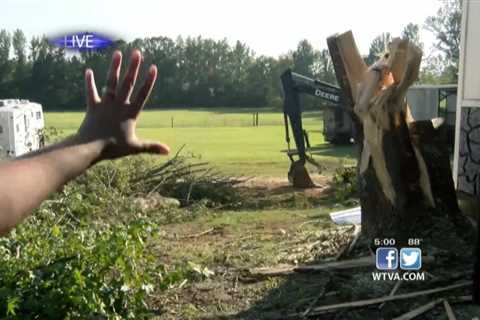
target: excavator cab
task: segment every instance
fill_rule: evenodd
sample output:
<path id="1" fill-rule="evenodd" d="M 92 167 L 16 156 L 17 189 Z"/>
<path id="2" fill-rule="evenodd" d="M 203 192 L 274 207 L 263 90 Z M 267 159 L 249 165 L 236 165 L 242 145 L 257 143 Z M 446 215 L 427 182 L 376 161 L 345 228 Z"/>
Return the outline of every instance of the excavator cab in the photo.
<path id="1" fill-rule="evenodd" d="M 305 166 L 307 162 L 321 169 L 321 167 L 308 152 L 312 150 L 307 132 L 303 129 L 302 119 L 301 94 L 307 94 L 321 99 L 328 102 L 331 107 L 324 110 L 324 132 L 325 140 L 331 143 L 351 143 L 354 136 L 353 125 L 350 114 L 343 108 L 341 91 L 339 87 L 317 80 L 309 78 L 293 72 L 288 68 L 281 76 L 284 102 L 283 107 L 285 130 L 285 137 L 287 144 L 287 148 L 286 152 L 291 161 L 290 169 L 288 174 L 289 180 L 294 187 L 303 188 L 310 188 L 315 186 Z M 296 147 L 296 149 L 291 149 L 290 140 L 290 125 Z M 294 160 L 297 155 L 299 160 Z"/>

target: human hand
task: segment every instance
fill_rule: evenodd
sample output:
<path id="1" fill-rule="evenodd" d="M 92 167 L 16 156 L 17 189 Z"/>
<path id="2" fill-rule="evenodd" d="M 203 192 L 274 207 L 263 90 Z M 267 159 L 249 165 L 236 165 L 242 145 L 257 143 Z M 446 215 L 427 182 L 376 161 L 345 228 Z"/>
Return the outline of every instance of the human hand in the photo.
<path id="1" fill-rule="evenodd" d="M 87 69 L 85 75 L 87 102 L 87 111 L 83 122 L 76 136 L 81 142 L 99 142 L 103 146 L 98 161 L 105 159 L 112 159 L 124 156 L 141 153 L 168 154 L 170 149 L 167 145 L 157 142 L 141 141 L 136 135 L 135 129 L 138 116 L 149 97 L 157 76 L 157 68 L 153 65 L 149 68 L 146 80 L 136 96 L 131 101 L 131 95 L 137 79 L 142 56 L 139 50 L 134 50 L 131 55 L 129 67 L 120 86 L 119 81 L 122 57 L 119 51 L 114 52 L 107 78 L 107 87 L 101 99 L 98 94 L 92 69 Z"/>

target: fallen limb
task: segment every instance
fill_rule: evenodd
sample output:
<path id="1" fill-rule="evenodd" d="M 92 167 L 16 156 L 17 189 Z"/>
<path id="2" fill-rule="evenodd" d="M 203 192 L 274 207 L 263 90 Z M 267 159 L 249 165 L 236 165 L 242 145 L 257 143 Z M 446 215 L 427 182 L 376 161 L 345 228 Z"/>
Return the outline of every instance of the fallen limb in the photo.
<path id="1" fill-rule="evenodd" d="M 361 235 L 361 225 L 354 225 L 353 228 L 352 238 L 350 242 L 347 246 L 345 246 L 343 250 L 340 251 L 335 260 L 339 260 L 344 257 L 348 257 L 356 244 L 358 240 Z"/>
<path id="2" fill-rule="evenodd" d="M 182 238 L 197 238 L 210 233 L 216 230 L 215 229 L 213 226 L 212 228 L 210 228 L 202 232 L 195 234 L 187 235 Z"/>
<path id="3" fill-rule="evenodd" d="M 443 299 L 438 299 L 433 301 L 414 309 L 400 316 L 393 319 L 394 320 L 410 320 L 416 318 L 416 317 L 425 313 L 429 311 L 439 304 L 445 300 Z"/>
<path id="4" fill-rule="evenodd" d="M 255 276 L 284 276 L 289 275 L 293 273 L 300 272 L 329 271 L 333 270 L 346 269 L 371 266 L 375 264 L 374 258 L 369 256 L 356 259 L 330 262 L 325 263 L 316 265 L 284 265 L 271 268 L 254 268 L 249 270 L 250 275 Z"/>
<path id="5" fill-rule="evenodd" d="M 456 317 L 454 313 L 452 308 L 449 303 L 448 300 L 445 300 L 443 301 L 445 310 L 448 318 L 448 320 L 456 320 Z"/>
<path id="6" fill-rule="evenodd" d="M 450 302 L 453 303 L 471 303 L 473 299 L 472 295 L 464 295 L 466 296 L 461 296 L 450 299 Z"/>
<path id="7" fill-rule="evenodd" d="M 343 270 L 355 268 L 375 266 L 375 256 L 367 256 L 359 258 L 347 260 L 328 262 L 320 264 L 310 265 L 283 265 L 275 267 L 265 268 L 253 268 L 248 271 L 251 276 L 262 276 L 266 277 L 277 276 L 285 276 L 295 273 L 297 273 L 327 271 Z M 434 257 L 430 256 L 424 256 L 422 259 L 423 263 L 427 264 L 434 261 Z"/>
<path id="8" fill-rule="evenodd" d="M 351 302 L 347 302 L 336 304 L 324 306 L 314 308 L 309 314 L 309 316 L 316 315 L 324 313 L 337 311 L 340 309 L 361 307 L 380 303 L 389 301 L 409 299 L 421 296 L 428 295 L 452 290 L 472 286 L 472 280 L 463 282 L 448 286 L 433 289 L 425 290 L 414 292 L 391 296 L 384 296 L 384 297 L 361 300 Z"/>
<path id="9" fill-rule="evenodd" d="M 327 291 L 332 285 L 333 280 L 332 277 L 329 277 L 329 279 L 327 283 L 323 287 L 320 294 L 315 298 L 311 301 L 306 309 L 302 314 L 302 318 L 305 318 L 320 299 L 323 299 L 326 295 Z"/>
<path id="10" fill-rule="evenodd" d="M 394 296 L 395 294 L 398 290 L 402 282 L 403 281 L 397 281 L 389 294 L 389 296 Z M 386 302 L 384 302 L 377 308 L 382 309 Z"/>

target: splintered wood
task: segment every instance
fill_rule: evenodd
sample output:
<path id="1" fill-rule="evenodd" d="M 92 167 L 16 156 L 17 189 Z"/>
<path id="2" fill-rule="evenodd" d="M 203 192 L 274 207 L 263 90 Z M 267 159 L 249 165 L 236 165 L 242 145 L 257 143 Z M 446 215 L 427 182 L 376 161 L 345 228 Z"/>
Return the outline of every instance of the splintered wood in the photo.
<path id="1" fill-rule="evenodd" d="M 345 61 L 351 60 L 351 63 L 346 63 L 347 76 L 351 86 L 355 101 L 354 111 L 363 124 L 363 131 L 364 137 L 362 154 L 360 160 L 360 173 L 365 172 L 371 160 L 378 178 L 386 197 L 390 200 L 391 204 L 395 204 L 395 191 L 392 180 L 387 167 L 387 162 L 383 142 L 385 132 L 401 125 L 402 117 L 406 120 L 405 115 L 410 114 L 407 110 L 407 104 L 405 98 L 408 87 L 417 79 L 422 54 L 420 49 L 406 40 L 395 38 L 390 46 L 390 52 L 381 57 L 377 62 L 368 68 L 362 63 L 358 63 L 359 53 L 348 52 Z M 433 203 L 430 190 L 427 186 L 423 191 Z M 345 41 L 351 42 L 350 35 L 341 42 L 343 45 Z M 353 62 L 359 64 L 357 68 L 352 67 Z M 411 123 L 413 119 L 408 119 Z M 349 47 L 345 45 L 341 47 Z M 350 48 L 354 48 L 351 44 Z"/>
<path id="2" fill-rule="evenodd" d="M 429 214 L 438 207 L 438 203 L 447 204 L 448 209 L 440 208 L 439 216 L 456 216 L 459 212 L 456 200 L 448 155 L 442 136 L 441 120 L 417 121 L 413 118 L 406 100 L 406 94 L 409 87 L 417 80 L 422 56 L 422 52 L 417 46 L 405 39 L 396 38 L 389 44 L 389 50 L 372 65 L 367 66 L 359 53 L 351 31 L 333 36 L 327 40 L 338 81 L 344 94 L 346 103 L 350 105 L 357 128 L 357 139 L 360 151 L 359 160 L 360 197 L 362 210 L 362 229 L 370 238 L 394 237 L 399 243 L 415 235 L 411 229 L 419 220 L 429 225 Z"/>

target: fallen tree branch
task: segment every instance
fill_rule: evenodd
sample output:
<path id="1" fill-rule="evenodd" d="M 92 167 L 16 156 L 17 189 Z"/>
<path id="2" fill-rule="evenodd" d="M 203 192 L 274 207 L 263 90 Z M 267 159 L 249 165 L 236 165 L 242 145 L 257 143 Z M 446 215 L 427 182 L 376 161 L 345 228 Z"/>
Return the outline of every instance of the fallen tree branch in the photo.
<path id="1" fill-rule="evenodd" d="M 197 238 L 210 233 L 214 231 L 215 231 L 216 228 L 212 227 L 213 228 L 210 228 L 202 232 L 195 234 L 188 235 L 181 237 L 184 238 Z"/>
<path id="2" fill-rule="evenodd" d="M 410 320 L 416 318 L 416 317 L 425 313 L 429 311 L 439 304 L 445 300 L 443 299 L 438 299 L 433 301 L 414 309 L 400 316 L 393 319 L 394 320 Z"/>
<path id="3" fill-rule="evenodd" d="M 255 276 L 284 276 L 289 275 L 293 273 L 299 272 L 320 271 L 326 271 L 342 269 L 349 269 L 359 267 L 364 267 L 371 266 L 375 264 L 374 258 L 369 256 L 365 257 L 359 258 L 358 259 L 328 262 L 322 264 L 314 265 L 284 265 L 271 268 L 254 268 L 249 270 L 250 275 Z"/>
<path id="4" fill-rule="evenodd" d="M 308 265 L 284 265 L 268 268 L 255 268 L 249 269 L 249 274 L 252 276 L 268 277 L 275 276 L 286 276 L 293 273 L 312 272 L 326 271 L 343 270 L 364 267 L 375 266 L 375 256 L 367 256 L 359 258 L 347 260 L 328 262 L 322 264 Z M 424 256 L 422 259 L 423 263 L 427 264 L 434 261 L 434 257 L 430 256 Z"/>
<path id="5" fill-rule="evenodd" d="M 448 300 L 445 300 L 443 301 L 445 310 L 448 318 L 448 320 L 456 320 L 456 317 L 454 313 L 452 308 L 449 303 Z"/>
<path id="6" fill-rule="evenodd" d="M 396 292 L 397 292 L 399 288 L 402 283 L 402 281 L 397 281 L 396 283 L 389 294 L 389 296 L 394 296 Z M 382 309 L 386 302 L 384 302 L 377 308 Z"/>
<path id="7" fill-rule="evenodd" d="M 308 317 L 307 316 L 320 299 L 323 299 L 326 295 L 327 291 L 331 286 L 334 278 L 330 277 L 327 283 L 323 287 L 320 294 L 315 298 L 311 301 L 306 309 L 302 314 L 302 318 Z"/>
<path id="8" fill-rule="evenodd" d="M 352 238 L 349 244 L 346 245 L 337 255 L 335 259 L 335 260 L 339 260 L 344 257 L 348 257 L 356 244 L 361 235 L 361 225 L 354 225 L 353 228 Z"/>
<path id="9" fill-rule="evenodd" d="M 360 307 L 376 304 L 389 301 L 409 299 L 421 296 L 428 295 L 452 290 L 472 286 L 472 280 L 463 282 L 448 286 L 437 288 L 408 293 L 392 296 L 384 296 L 384 297 L 361 300 L 351 302 L 347 302 L 336 304 L 324 306 L 313 308 L 309 315 L 310 316 L 316 315 L 324 313 L 337 311 L 340 309 Z"/>
<path id="10" fill-rule="evenodd" d="M 451 298 L 450 301 L 452 303 L 471 303 L 473 299 L 472 295 L 464 295 L 466 296 L 462 296 Z"/>

